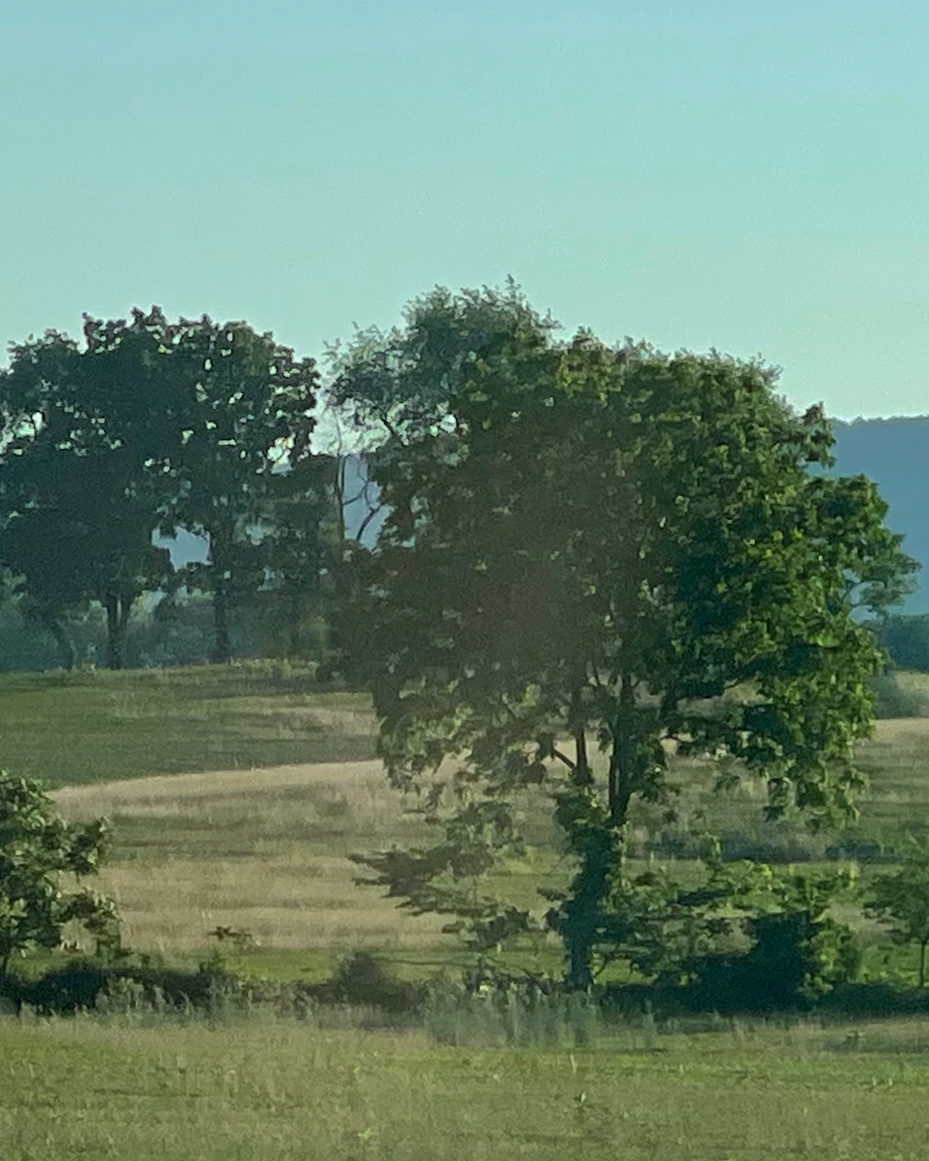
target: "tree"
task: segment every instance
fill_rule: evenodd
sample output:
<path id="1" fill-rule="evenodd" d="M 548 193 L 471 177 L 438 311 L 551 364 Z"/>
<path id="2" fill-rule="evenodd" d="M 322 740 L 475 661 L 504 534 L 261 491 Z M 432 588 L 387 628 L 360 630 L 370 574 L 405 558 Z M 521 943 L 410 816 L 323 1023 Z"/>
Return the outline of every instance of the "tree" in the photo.
<path id="1" fill-rule="evenodd" d="M 121 668 L 124 641 L 132 606 L 143 590 L 158 588 L 170 572 L 170 554 L 151 543 L 163 497 L 155 467 L 164 456 L 165 400 L 158 393 L 159 319 L 136 312 L 132 321 L 103 322 L 85 316 L 84 347 L 52 330 L 42 338 L 11 347 L 11 367 L 0 375 L 0 414 L 3 420 L 1 461 L 3 468 L 0 556 L 18 580 L 33 616 L 54 634 L 67 660 L 63 618 L 93 599 L 107 611 L 109 668 Z"/>
<path id="2" fill-rule="evenodd" d="M 916 943 L 919 949 L 918 986 L 924 988 L 926 980 L 926 960 L 929 943 L 929 845 L 911 838 L 909 849 L 897 871 L 878 876 L 872 883 L 866 909 L 868 914 L 889 925 L 893 939 L 900 944 Z"/>
<path id="3" fill-rule="evenodd" d="M 337 600 L 337 583 L 341 569 L 344 534 L 344 516 L 337 489 L 333 485 L 334 465 L 331 456 L 315 455 L 304 459 L 278 481 L 275 494 L 265 512 L 261 545 L 264 550 L 265 590 L 270 606 L 268 625 L 276 653 L 290 658 L 305 657 L 319 640 L 319 626 L 327 620 Z"/>
<path id="4" fill-rule="evenodd" d="M 98 950 L 118 945 L 118 919 L 114 903 L 80 886 L 79 880 L 97 872 L 108 847 L 109 827 L 104 818 L 83 824 L 70 824 L 58 817 L 38 782 L 14 777 L 5 771 L 0 771 L 0 976 L 7 972 L 12 955 L 33 948 L 53 949 L 59 945 L 65 924 L 79 922 L 97 939 Z M 78 878 L 78 887 L 73 890 L 62 890 L 62 876 Z"/>
<path id="5" fill-rule="evenodd" d="M 266 580 L 266 558 L 260 544 L 273 519 L 274 504 L 285 496 L 293 502 L 293 483 L 286 478 L 309 459 L 318 374 L 313 359 L 295 359 L 292 350 L 275 343 L 270 333 L 258 334 L 243 322 L 217 324 L 205 316 L 199 320 L 181 320 L 171 327 L 163 343 L 172 367 L 173 435 L 164 468 L 177 483 L 175 497 L 161 529 L 167 533 L 181 527 L 209 538 L 209 564 L 189 569 L 191 584 L 212 593 L 215 629 L 214 661 L 231 659 L 230 614 L 236 601 L 255 592 Z M 313 504 L 316 498 L 308 493 L 306 503 Z"/>
<path id="6" fill-rule="evenodd" d="M 355 672 L 370 685 L 381 727 L 380 746 L 394 785 L 424 793 L 425 810 L 445 831 L 435 847 L 372 858 L 378 881 L 416 910 L 466 910 L 471 930 L 499 935 L 531 927 L 530 913 L 464 887 L 500 854 L 521 849 L 513 802 L 526 787 L 542 786 L 577 870 L 567 892 L 552 891 L 547 923 L 564 940 L 570 981 L 585 986 L 623 905 L 625 833 L 635 799 L 672 805 L 667 748 L 715 759 L 727 754 L 767 784 L 771 814 L 799 808 L 820 819 L 850 806 L 862 780 L 853 763 L 853 744 L 871 730 L 870 678 L 882 661 L 871 634 L 856 621 L 854 611 L 896 598 L 914 567 L 883 523 L 886 505 L 864 477 L 838 478 L 809 469 L 830 466 L 831 431 L 819 407 L 799 416 L 775 393 L 775 371 L 719 355 L 663 354 L 643 344 L 609 348 L 584 331 L 564 344 L 511 287 L 508 292 L 435 293 L 410 307 L 404 327 L 343 364 L 337 392 L 345 403 L 357 398 L 360 423 L 376 409 L 388 432 L 371 469 L 388 514 L 368 571 L 363 620 L 356 608 Z M 602 774 L 591 757 L 591 741 L 604 754 Z"/>

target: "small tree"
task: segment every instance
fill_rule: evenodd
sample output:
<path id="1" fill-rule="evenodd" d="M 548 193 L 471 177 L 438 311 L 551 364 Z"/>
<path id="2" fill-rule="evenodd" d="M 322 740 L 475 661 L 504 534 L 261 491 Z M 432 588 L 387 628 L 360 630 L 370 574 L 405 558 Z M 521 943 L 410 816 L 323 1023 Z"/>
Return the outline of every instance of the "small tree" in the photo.
<path id="1" fill-rule="evenodd" d="M 891 935 L 895 942 L 902 944 L 917 943 L 919 950 L 918 987 L 925 987 L 927 948 L 929 944 L 929 844 L 912 839 L 910 848 L 898 871 L 878 876 L 875 880 L 866 907 L 867 914 L 890 926 Z"/>
<path id="2" fill-rule="evenodd" d="M 98 951 L 118 945 L 118 918 L 114 902 L 80 886 L 80 879 L 97 872 L 108 846 L 109 829 L 105 818 L 82 824 L 70 824 L 57 815 L 50 800 L 37 781 L 18 778 L 0 770 L 0 974 L 5 974 L 13 954 L 33 948 L 53 949 L 59 945 L 64 926 L 75 920 L 96 938 Z M 61 876 L 74 876 L 79 881 L 76 890 L 64 890 Z"/>

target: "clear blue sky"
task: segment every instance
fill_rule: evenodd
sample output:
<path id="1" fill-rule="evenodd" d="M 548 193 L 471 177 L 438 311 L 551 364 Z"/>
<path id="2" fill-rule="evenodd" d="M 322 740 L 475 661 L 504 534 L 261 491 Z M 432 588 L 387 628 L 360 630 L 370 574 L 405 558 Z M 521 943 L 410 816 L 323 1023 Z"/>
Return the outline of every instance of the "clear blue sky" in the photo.
<path id="1" fill-rule="evenodd" d="M 113 3 L 109 0 L 7 0 L 0 13 L 0 341 L 19 340 L 52 326 L 77 334 L 82 310 L 109 317 L 158 302 L 170 313 L 244 319 L 308 355 L 360 324 L 391 325 L 405 301 L 436 283 L 457 287 L 517 279 L 537 306 L 550 310 L 568 326 L 590 325 L 604 338 L 645 337 L 666 348 L 720 349 L 744 356 L 760 353 L 784 367 L 783 389 L 798 406 L 823 399 L 830 413 L 843 416 L 929 413 L 929 4 L 919 2 L 696 0 L 473 1 L 467 6 L 415 0 Z"/>

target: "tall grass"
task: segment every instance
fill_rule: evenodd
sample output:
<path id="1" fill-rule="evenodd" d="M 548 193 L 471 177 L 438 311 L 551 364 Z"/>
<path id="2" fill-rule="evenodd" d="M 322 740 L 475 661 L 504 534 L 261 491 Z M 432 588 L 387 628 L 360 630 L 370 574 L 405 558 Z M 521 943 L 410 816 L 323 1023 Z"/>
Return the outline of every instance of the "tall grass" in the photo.
<path id="1" fill-rule="evenodd" d="M 358 888 L 349 853 L 433 839 L 388 786 L 378 763 L 371 761 L 274 766 L 282 751 L 298 743 L 317 758 L 338 745 L 373 745 L 373 720 L 360 695 L 315 690 L 304 675 L 264 665 L 130 674 L 80 675 L 60 687 L 29 677 L 19 695 L 0 684 L 0 707 L 15 707 L 21 695 L 38 713 L 34 742 L 54 736 L 59 693 L 70 696 L 72 717 L 100 722 L 99 732 L 78 745 L 55 740 L 57 770 L 70 781 L 55 797 L 67 816 L 109 815 L 116 825 L 116 849 L 100 885 L 120 902 L 131 946 L 194 963 L 212 950 L 209 932 L 224 925 L 251 933 L 257 946 L 235 966 L 292 978 L 306 968 L 322 975 L 347 948 L 376 946 L 417 965 L 420 973 L 455 958 L 455 946 L 434 918 L 412 918 L 375 892 Z M 929 719 L 879 721 L 876 738 L 860 747 L 859 758 L 873 779 L 858 824 L 846 835 L 812 835 L 798 818 L 774 825 L 763 820 L 764 789 L 747 780 L 738 791 L 722 796 L 712 793 L 714 770 L 671 754 L 672 778 L 680 784 L 679 821 L 669 826 L 658 809 L 639 804 L 632 813 L 632 853 L 640 859 L 673 862 L 684 876 L 700 846 L 689 832 L 700 815 L 720 835 L 730 856 L 805 863 L 895 848 L 905 831 L 924 827 L 929 803 Z M 529 858 L 502 866 L 494 884 L 513 903 L 544 908 L 534 890 L 541 878 L 565 882 L 571 872 L 553 830 L 548 800 L 527 798 L 523 813 L 531 848 Z M 211 761 L 211 745 L 228 747 L 240 736 L 269 761 L 256 767 L 105 781 L 96 778 L 96 762 L 139 775 L 142 761 L 167 765 L 168 752 L 143 746 L 152 719 L 172 741 L 175 765 L 189 769 Z M 525 966 L 544 972 L 560 969 L 558 946 L 544 941 L 525 952 Z M 167 703 L 184 708 L 174 723 L 161 717 Z M 101 716 L 108 705 L 122 715 L 108 725 Z M 119 730 L 132 741 L 120 749 Z M 871 924 L 868 941 L 881 938 Z"/>

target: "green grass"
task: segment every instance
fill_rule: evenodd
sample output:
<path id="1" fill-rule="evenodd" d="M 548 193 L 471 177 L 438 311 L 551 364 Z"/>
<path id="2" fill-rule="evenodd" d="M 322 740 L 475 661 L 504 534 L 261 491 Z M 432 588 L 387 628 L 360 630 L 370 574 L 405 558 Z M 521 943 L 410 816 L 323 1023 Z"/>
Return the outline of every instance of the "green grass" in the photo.
<path id="1" fill-rule="evenodd" d="M 434 917 L 414 918 L 374 891 L 359 889 L 349 854 L 433 838 L 390 789 L 377 762 L 345 760 L 372 754 L 374 724 L 364 696 L 315 688 L 307 673 L 276 662 L 163 671 L 0 677 L 0 712 L 5 722 L 3 763 L 18 773 L 41 773 L 59 788 L 56 801 L 70 817 L 106 814 L 115 822 L 115 850 L 99 885 L 119 901 L 130 945 L 173 962 L 196 963 L 217 946 L 207 933 L 221 925 L 251 932 L 258 945 L 234 964 L 278 978 L 325 974 L 337 958 L 356 947 L 382 948 L 403 973 L 428 974 L 434 966 L 459 961 L 456 945 Z M 672 778 L 681 784 L 678 824 L 663 823 L 660 809 L 637 805 L 632 816 L 632 841 L 640 856 L 668 862 L 699 812 L 743 854 L 823 862 L 833 835 L 812 836 L 799 821 L 773 825 L 762 820 L 763 786 L 748 781 L 734 794 L 715 796 L 707 764 L 672 758 Z M 878 722 L 877 737 L 860 748 L 860 760 L 873 778 L 856 831 L 887 843 L 897 842 L 906 830 L 925 828 L 929 798 L 929 719 Z M 559 853 L 546 801 L 525 802 L 530 858 L 505 865 L 495 882 L 513 903 L 545 908 L 534 891 L 541 877 L 566 880 L 571 866 Z M 909 949 L 889 948 L 881 930 L 855 914 L 865 941 L 868 972 L 910 973 Z M 521 952 L 521 965 L 537 971 L 558 971 L 561 953 L 552 940 Z M 675 864 L 682 874 L 690 867 L 686 857 Z"/>
<path id="2" fill-rule="evenodd" d="M 929 1096 L 929 1020 L 835 1026 L 709 1020 L 712 1032 L 670 1022 L 660 1030 L 648 1017 L 617 1026 L 584 1023 L 517 1035 L 492 1014 L 433 1012 L 420 1030 L 363 1030 L 367 1016 L 337 1010 L 303 1023 L 262 1012 L 224 1022 L 138 1012 L 60 1019 L 0 1017 L 0 1152 L 1 1161 L 62 1161 L 66 1158 L 201 1161 L 341 1159 L 606 1158 L 628 1161 L 922 1160 L 926 1156 L 924 1107 Z M 0 677 L 6 766 L 53 782 L 58 806 L 68 817 L 108 814 L 116 826 L 115 852 L 98 885 L 118 899 L 130 945 L 178 965 L 195 963 L 219 945 L 207 934 L 219 925 L 250 931 L 258 945 L 228 961 L 237 971 L 284 980 L 320 980 L 353 947 L 381 948 L 398 975 L 420 979 L 452 969 L 466 958 L 436 918 L 412 918 L 375 892 L 359 889 L 348 854 L 431 837 L 388 786 L 372 754 L 373 726 L 365 698 L 315 689 L 305 674 L 266 664 L 162 672 Z M 712 827 L 760 850 L 767 844 L 821 861 L 827 843 L 794 823 L 774 827 L 759 820 L 762 788 L 748 783 L 732 796 L 714 797 L 705 765 L 671 760 L 683 822 L 670 828 L 648 807 L 636 810 L 632 838 L 657 858 L 702 810 Z M 873 781 L 858 830 L 889 844 L 926 823 L 929 800 L 929 719 L 885 721 L 859 754 Z M 525 800 L 527 827 L 537 845 L 528 860 L 503 867 L 496 881 L 514 901 L 530 902 L 540 872 L 566 876 L 570 868 L 553 847 L 543 801 Z M 916 959 L 850 914 L 861 927 L 869 973 L 912 974 Z M 522 966 L 557 972 L 560 950 L 551 942 L 521 952 Z M 34 975 L 44 964 L 38 959 L 21 966 Z"/>
<path id="3" fill-rule="evenodd" d="M 923 1022 L 828 1028 L 800 1024 L 782 1027 L 720 1022 L 716 1032 L 659 1034 L 646 1022 L 604 1032 L 588 1047 L 441 1047 L 422 1033 L 367 1032 L 253 1018 L 230 1024 L 183 1023 L 132 1016 L 42 1021 L 0 1019 L 0 1136 L 4 1161 L 62 1161 L 74 1158 L 155 1161 L 354 1161 L 361 1159 L 451 1161 L 509 1158 L 647 1161 L 768 1161 L 773 1157 L 817 1161 L 923 1161 L 926 1155 L 925 1108 L 929 1092 L 929 1025 Z"/>
<path id="4" fill-rule="evenodd" d="M 307 673 L 285 663 L 255 662 L 226 666 L 206 666 L 172 670 L 104 671 L 40 674 L 0 674 L 0 715 L 3 743 L 0 764 L 19 775 L 40 778 L 50 787 L 100 782 L 164 773 L 365 759 L 374 755 L 374 725 L 366 697 L 316 688 Z"/>

